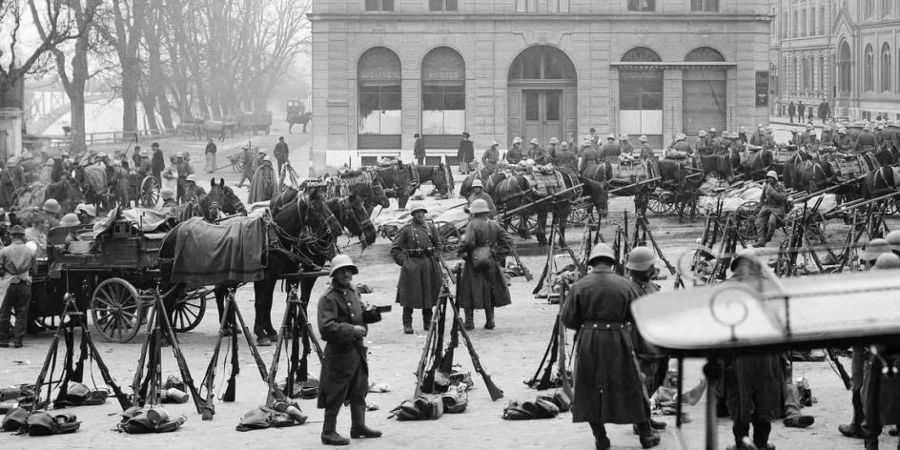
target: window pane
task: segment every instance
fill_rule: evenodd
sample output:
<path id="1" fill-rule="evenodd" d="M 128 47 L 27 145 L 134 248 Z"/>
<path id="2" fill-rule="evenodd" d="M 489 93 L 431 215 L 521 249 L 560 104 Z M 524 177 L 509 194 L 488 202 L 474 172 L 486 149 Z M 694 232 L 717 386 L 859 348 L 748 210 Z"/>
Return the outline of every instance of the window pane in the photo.
<path id="1" fill-rule="evenodd" d="M 401 85 L 395 85 L 385 86 L 381 87 L 380 104 L 381 109 L 386 110 L 401 110 Z"/>
<path id="2" fill-rule="evenodd" d="M 550 121 L 556 121 L 560 120 L 560 105 L 561 91 L 548 91 L 545 93 L 546 109 L 546 115 L 545 120 Z"/>
<path id="3" fill-rule="evenodd" d="M 398 108 L 397 110 L 387 110 L 381 112 L 381 134 L 401 134 L 401 112 Z"/>
<path id="4" fill-rule="evenodd" d="M 540 59 L 541 52 L 529 52 L 522 60 L 524 79 L 541 79 L 541 57 Z"/>
<path id="5" fill-rule="evenodd" d="M 691 0 L 691 11 L 701 11 L 703 8 L 703 0 Z"/>
<path id="6" fill-rule="evenodd" d="M 458 7 L 458 3 L 457 0 L 445 0 L 445 10 L 448 11 L 457 11 Z"/>
<path id="7" fill-rule="evenodd" d="M 459 86 L 451 87 L 453 86 L 447 88 L 445 99 L 445 109 L 450 110 L 465 110 L 465 90 L 464 86 Z"/>
<path id="8" fill-rule="evenodd" d="M 443 9 L 443 0 L 429 0 L 429 10 L 432 11 L 442 11 Z"/>
<path id="9" fill-rule="evenodd" d="M 424 110 L 422 116 L 422 133 L 428 135 L 435 135 L 446 134 L 444 128 L 444 116 L 445 112 L 443 111 Z"/>
<path id="10" fill-rule="evenodd" d="M 380 1 L 378 0 L 365 0 L 365 7 L 366 11 L 375 11 L 379 10 L 379 5 Z"/>
<path id="11" fill-rule="evenodd" d="M 381 0 L 382 2 L 382 10 L 385 11 L 393 11 L 394 9 L 394 0 Z"/>
<path id="12" fill-rule="evenodd" d="M 711 11 L 713 12 L 718 11 L 719 7 L 718 5 L 720 1 L 716 0 L 706 0 L 706 11 Z"/>
<path id="13" fill-rule="evenodd" d="M 534 91 L 527 91 L 524 93 L 525 103 L 525 120 L 534 121 L 539 120 L 539 93 Z"/>
<path id="14" fill-rule="evenodd" d="M 461 134 L 465 129 L 465 111 L 459 110 L 449 110 L 444 112 L 444 130 L 443 134 Z"/>

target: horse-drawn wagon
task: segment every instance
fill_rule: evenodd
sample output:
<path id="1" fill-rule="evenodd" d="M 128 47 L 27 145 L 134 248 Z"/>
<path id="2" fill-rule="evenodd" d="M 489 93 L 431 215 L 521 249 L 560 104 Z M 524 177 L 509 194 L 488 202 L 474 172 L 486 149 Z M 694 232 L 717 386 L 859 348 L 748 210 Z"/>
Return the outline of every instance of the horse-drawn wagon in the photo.
<path id="1" fill-rule="evenodd" d="M 238 118 L 237 124 L 239 130 L 243 133 L 252 132 L 254 136 L 258 131 L 268 135 L 270 132 L 272 121 L 272 113 L 269 111 L 261 112 L 257 112 L 242 112 Z"/>
<path id="2" fill-rule="evenodd" d="M 166 226 L 153 230 L 113 213 L 102 226 L 80 225 L 50 229 L 47 238 L 47 256 L 38 260 L 38 273 L 34 278 L 30 317 L 46 327 L 56 327 L 65 304 L 64 295 L 73 295 L 80 310 L 89 311 L 94 326 L 99 333 L 111 341 L 128 342 L 138 333 L 147 307 L 152 301 L 152 293 L 158 286 L 167 287 L 168 283 L 160 277 L 157 253 L 166 234 Z M 175 331 L 188 331 L 196 327 L 205 314 L 207 290 L 190 290 L 173 299 L 169 297 L 174 291 L 170 290 L 162 296 L 171 306 L 170 316 Z"/>

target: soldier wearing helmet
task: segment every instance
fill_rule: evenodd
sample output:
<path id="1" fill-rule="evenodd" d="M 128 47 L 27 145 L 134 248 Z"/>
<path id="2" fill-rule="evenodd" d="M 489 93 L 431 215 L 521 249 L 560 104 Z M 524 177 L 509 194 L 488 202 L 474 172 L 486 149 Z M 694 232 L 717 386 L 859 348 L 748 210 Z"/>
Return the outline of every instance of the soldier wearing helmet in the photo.
<path id="1" fill-rule="evenodd" d="M 857 136 L 855 142 L 852 147 L 857 153 L 861 153 L 875 150 L 877 146 L 876 136 L 872 132 L 871 125 L 866 125 L 863 129 Z"/>
<path id="2" fill-rule="evenodd" d="M 567 168 L 573 171 L 577 171 L 578 159 L 576 153 L 571 150 L 567 142 L 562 142 L 559 147 L 554 153 L 553 158 L 553 164 L 561 168 Z"/>
<path id="3" fill-rule="evenodd" d="M 90 224 L 96 216 L 96 208 L 92 205 L 88 205 L 84 203 L 81 203 L 76 206 L 74 211 L 78 218 L 81 224 Z"/>
<path id="4" fill-rule="evenodd" d="M 12 346 L 18 348 L 22 347 L 28 320 L 28 311 L 31 300 L 31 278 L 36 272 L 36 256 L 34 251 L 25 244 L 25 232 L 21 226 L 17 225 L 11 228 L 12 242 L 9 246 L 0 249 L 0 269 L 3 273 L 2 280 L 8 286 L 3 297 L 0 301 L 0 347 L 5 348 L 10 346 L 10 340 L 12 340 Z M 16 320 L 14 329 L 11 324 L 11 312 L 15 314 Z"/>
<path id="5" fill-rule="evenodd" d="M 757 240 L 755 247 L 764 247 L 772 237 L 778 224 L 783 221 L 791 205 L 787 197 L 784 186 L 779 182 L 777 172 L 769 170 L 766 175 L 766 183 L 763 189 L 760 200 L 761 208 L 756 218 Z"/>
<path id="6" fill-rule="evenodd" d="M 507 151 L 505 158 L 508 163 L 514 165 L 519 163 L 525 156 L 521 148 L 522 139 L 517 136 L 512 140 L 512 145 Z"/>
<path id="7" fill-rule="evenodd" d="M 380 317 L 370 314 L 361 301 L 359 294 L 352 284 L 353 275 L 359 274 L 358 268 L 348 255 L 337 255 L 332 259 L 330 269 L 331 285 L 318 302 L 317 314 L 319 334 L 326 343 L 321 371 L 317 408 L 325 409 L 321 440 L 324 445 L 347 445 L 350 441 L 336 432 L 337 416 L 346 401 L 350 403 L 351 422 L 350 437 L 355 438 L 378 438 L 383 434 L 365 425 L 366 399 L 369 385 L 368 380 L 367 348 L 364 339 L 367 334 L 368 324 L 376 322 Z"/>
<path id="8" fill-rule="evenodd" d="M 639 138 L 640 145 L 639 150 L 639 158 L 644 161 L 654 159 L 656 158 L 655 152 L 649 144 L 649 138 L 645 135 L 641 135 Z"/>
<path id="9" fill-rule="evenodd" d="M 656 273 L 656 256 L 652 250 L 645 246 L 638 246 L 633 248 L 629 254 L 625 265 L 633 286 L 640 296 L 649 295 L 660 291 L 660 287 L 652 281 Z M 658 348 L 644 341 L 639 334 L 635 334 L 636 338 L 634 343 L 635 351 L 648 393 L 651 396 L 663 383 L 667 374 L 668 361 L 669 357 Z M 651 425 L 657 429 L 665 428 L 665 423 L 651 420 Z"/>
<path id="10" fill-rule="evenodd" d="M 480 199 L 487 203 L 490 216 L 496 215 L 496 207 L 493 202 L 491 197 L 483 191 L 483 184 L 482 180 L 476 178 L 472 183 L 469 196 L 467 200 L 468 204 L 467 209 L 470 210 L 473 202 Z"/>
<path id="11" fill-rule="evenodd" d="M 48 224 L 50 228 L 58 226 L 59 220 L 62 214 L 62 210 L 60 205 L 56 199 L 50 198 L 45 201 L 42 207 L 42 211 L 44 215 L 48 220 Z"/>
<path id="12" fill-rule="evenodd" d="M 629 304 L 640 295 L 633 284 L 612 270 L 617 263 L 613 250 L 606 243 L 599 243 L 592 249 L 588 262 L 593 267 L 589 273 L 574 284 L 568 294 L 561 315 L 565 327 L 576 330 L 577 359 L 575 363 L 575 402 L 572 408 L 573 422 L 589 422 L 598 448 L 607 449 L 611 446 L 604 424 L 636 424 L 642 448 L 654 447 L 660 443 L 660 436 L 652 427 L 641 378 L 632 359 L 634 350 L 632 342 L 633 328 Z"/>
<path id="13" fill-rule="evenodd" d="M 500 156 L 498 148 L 499 143 L 495 140 L 490 143 L 492 144 L 483 152 L 482 158 L 482 162 L 483 166 L 491 171 L 493 171 L 496 165 L 500 160 Z"/>
<path id="14" fill-rule="evenodd" d="M 602 161 L 611 162 L 617 162 L 619 156 L 622 152 L 620 145 L 616 141 L 616 136 L 613 134 L 609 134 L 607 138 L 607 142 L 603 145 L 600 151 L 600 157 Z"/>
<path id="15" fill-rule="evenodd" d="M 551 159 L 555 158 L 556 152 L 558 151 L 559 147 L 559 142 L 558 138 L 554 137 L 551 137 L 548 148 L 546 149 L 548 154 Z"/>
<path id="16" fill-rule="evenodd" d="M 511 250 L 512 242 L 509 236 L 496 221 L 489 218 L 490 209 L 486 201 L 477 198 L 471 205 L 472 216 L 460 241 L 459 255 L 465 261 L 460 282 L 457 286 L 458 306 L 465 309 L 465 329 L 474 329 L 474 309 L 485 309 L 485 329 L 495 329 L 494 309 L 512 304 L 505 276 L 502 270 L 505 260 Z"/>
<path id="17" fill-rule="evenodd" d="M 537 138 L 532 138 L 530 142 L 531 147 L 528 151 L 527 158 L 533 161 L 537 164 L 542 165 L 549 163 L 550 159 L 548 154 L 545 149 L 542 148 Z"/>
<path id="18" fill-rule="evenodd" d="M 182 201 L 186 191 L 187 177 L 190 175 L 194 174 L 194 170 L 190 162 L 185 160 L 184 153 L 177 153 L 176 156 L 175 169 L 177 174 L 176 191 L 176 200 Z"/>
<path id="19" fill-rule="evenodd" d="M 198 201 L 202 196 L 206 195 L 206 191 L 202 187 L 198 185 L 197 180 L 196 174 L 191 174 L 186 177 L 185 182 L 185 192 L 181 202 L 185 203 L 193 201 Z"/>
<path id="20" fill-rule="evenodd" d="M 437 302 L 442 285 L 441 267 L 434 253 L 442 250 L 441 241 L 434 224 L 424 221 L 427 210 L 424 205 L 418 204 L 410 207 L 412 218 L 411 222 L 402 228 L 394 239 L 390 251 L 392 258 L 401 268 L 395 301 L 403 306 L 403 328 L 405 334 L 413 334 L 412 315 L 414 309 L 421 309 L 424 330 L 429 330 L 432 317 L 432 309 Z"/>

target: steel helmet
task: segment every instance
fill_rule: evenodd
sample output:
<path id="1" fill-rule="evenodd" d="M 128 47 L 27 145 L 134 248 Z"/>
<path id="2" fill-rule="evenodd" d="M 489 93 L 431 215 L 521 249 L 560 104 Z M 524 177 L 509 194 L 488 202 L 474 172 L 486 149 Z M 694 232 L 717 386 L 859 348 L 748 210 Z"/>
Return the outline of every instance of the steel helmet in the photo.
<path id="1" fill-rule="evenodd" d="M 718 130 L 714 127 L 710 128 L 709 132 L 712 133 L 716 133 L 717 131 Z"/>
<path id="2" fill-rule="evenodd" d="M 339 254 L 332 259 L 330 269 L 329 276 L 334 276 L 337 270 L 346 267 L 351 267 L 354 275 L 358 273 L 358 269 L 353 261 L 350 256 L 343 254 Z"/>
<path id="3" fill-rule="evenodd" d="M 512 145 L 523 142 L 522 141 L 522 139 L 520 137 L 517 136 L 513 138 Z"/>
<path id="4" fill-rule="evenodd" d="M 421 203 L 416 203 L 416 204 L 410 206 L 410 214 L 412 214 L 418 211 L 422 211 L 426 213 L 428 212 L 426 207 Z"/>
<path id="5" fill-rule="evenodd" d="M 191 174 L 186 177 L 186 181 L 194 182 L 195 183 L 197 182 L 197 178 L 196 175 L 192 174 Z"/>
<path id="6" fill-rule="evenodd" d="M 489 213 L 490 209 L 487 203 L 484 199 L 477 199 L 473 201 L 470 207 L 471 214 L 485 213 Z"/>
<path id="7" fill-rule="evenodd" d="M 89 205 L 81 203 L 75 207 L 75 213 L 81 212 L 85 212 L 84 213 L 91 217 L 96 217 L 96 209 L 93 205 Z"/>
<path id="8" fill-rule="evenodd" d="M 164 200 L 169 199 L 174 200 L 175 198 L 175 193 L 172 189 L 168 188 L 164 188 L 166 189 L 162 189 L 160 193 L 160 197 Z"/>
<path id="9" fill-rule="evenodd" d="M 530 142 L 530 144 L 537 145 L 539 145 L 539 142 L 537 138 L 532 138 Z"/>
<path id="10" fill-rule="evenodd" d="M 64 216 L 60 221 L 59 226 L 64 227 L 79 225 L 80 221 L 77 216 L 73 213 L 69 213 Z"/>
<path id="11" fill-rule="evenodd" d="M 558 138 L 554 137 L 551 137 L 551 139 L 549 141 L 550 144 L 557 144 L 559 143 Z"/>
<path id="12" fill-rule="evenodd" d="M 615 140 L 616 138 L 614 134 L 610 133 L 607 138 L 609 140 Z"/>
<path id="13" fill-rule="evenodd" d="M 879 238 L 871 240 L 866 244 L 861 258 L 866 261 L 876 260 L 881 254 L 893 252 L 887 240 Z"/>
<path id="14" fill-rule="evenodd" d="M 51 199 L 46 200 L 42 208 L 44 211 L 52 213 L 57 214 L 61 213 L 61 209 L 60 205 L 57 200 L 51 198 Z"/>
<path id="15" fill-rule="evenodd" d="M 607 244 L 602 242 L 597 244 L 593 247 L 589 259 L 587 263 L 593 265 L 597 259 L 602 258 L 608 259 L 611 264 L 614 264 L 616 261 L 612 248 Z"/>
<path id="16" fill-rule="evenodd" d="M 493 140 L 490 145 L 491 147 L 495 147 L 499 145 L 498 141 L 494 140 Z"/>
<path id="17" fill-rule="evenodd" d="M 645 135 L 641 135 L 639 139 L 640 142 L 648 142 L 648 137 Z"/>
<path id="18" fill-rule="evenodd" d="M 776 180 L 778 180 L 778 173 L 773 170 L 769 170 L 766 174 L 766 178 L 773 178 Z"/>
<path id="19" fill-rule="evenodd" d="M 476 187 L 483 188 L 483 182 L 479 179 L 476 178 L 472 183 L 471 187 L 474 188 Z"/>
<path id="20" fill-rule="evenodd" d="M 900 229 L 889 232 L 885 238 L 890 247 L 894 251 L 900 251 Z"/>
<path id="21" fill-rule="evenodd" d="M 569 148 L 569 144 L 567 142 L 563 142 L 559 144 L 561 150 L 563 149 L 567 149 Z"/>
<path id="22" fill-rule="evenodd" d="M 533 167 L 536 163 L 534 159 L 533 159 L 530 158 L 525 161 L 527 167 Z"/>
<path id="23" fill-rule="evenodd" d="M 877 269 L 893 269 L 900 268 L 900 257 L 891 252 L 887 252 L 889 253 L 884 253 L 878 256 L 874 268 Z"/>
<path id="24" fill-rule="evenodd" d="M 704 130 L 700 130 L 698 134 L 698 137 L 705 137 L 707 136 L 707 132 Z"/>
<path id="25" fill-rule="evenodd" d="M 630 270 L 635 271 L 645 271 L 650 269 L 656 263 L 656 255 L 647 247 L 643 246 L 633 247 L 631 252 L 629 253 L 625 267 Z"/>

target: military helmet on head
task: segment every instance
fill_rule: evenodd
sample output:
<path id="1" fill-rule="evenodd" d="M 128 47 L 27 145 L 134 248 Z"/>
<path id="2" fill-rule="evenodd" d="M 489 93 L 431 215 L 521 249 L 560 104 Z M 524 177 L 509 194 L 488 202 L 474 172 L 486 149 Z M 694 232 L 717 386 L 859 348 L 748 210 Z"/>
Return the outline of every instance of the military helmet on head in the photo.
<path id="1" fill-rule="evenodd" d="M 869 261 L 875 260 L 882 254 L 892 252 L 891 247 L 886 239 L 878 238 L 870 240 L 865 246 L 862 256 L 862 260 Z"/>
<path id="2" fill-rule="evenodd" d="M 79 219 L 78 219 L 77 215 L 73 213 L 69 213 L 62 217 L 60 221 L 59 226 L 64 227 L 72 226 L 81 224 Z"/>
<path id="3" fill-rule="evenodd" d="M 639 246 L 632 249 L 628 256 L 625 267 L 630 270 L 635 271 L 645 271 L 653 267 L 656 261 L 656 255 L 647 246 Z"/>
<path id="4" fill-rule="evenodd" d="M 487 203 L 484 199 L 477 199 L 471 203 L 470 210 L 472 214 L 485 213 L 489 213 L 490 209 Z"/>
<path id="5" fill-rule="evenodd" d="M 879 270 L 884 269 L 893 269 L 900 268 L 900 257 L 893 253 L 884 253 L 879 255 L 875 263 L 874 268 Z"/>
<path id="6" fill-rule="evenodd" d="M 885 239 L 893 251 L 897 251 L 900 252 L 900 229 L 897 229 L 890 232 L 886 235 Z"/>
<path id="7" fill-rule="evenodd" d="M 43 211 L 55 214 L 61 214 L 61 209 L 60 205 L 57 200 L 51 198 L 46 200 L 42 208 Z"/>
<path id="8" fill-rule="evenodd" d="M 358 274 L 358 268 L 353 261 L 350 256 L 344 254 L 340 254 L 335 256 L 332 260 L 330 269 L 329 276 L 333 276 L 338 270 L 343 268 L 348 267 L 352 268 L 353 275 Z"/>
<path id="9" fill-rule="evenodd" d="M 473 188 L 477 187 L 480 188 L 484 188 L 483 183 L 481 179 L 477 179 L 477 178 L 472 182 L 471 187 Z"/>
<path id="10" fill-rule="evenodd" d="M 772 178 L 776 180 L 777 181 L 778 180 L 778 176 L 777 172 L 773 170 L 769 170 L 766 174 L 766 178 Z"/>
<path id="11" fill-rule="evenodd" d="M 416 203 L 410 206 L 410 214 L 413 214 L 419 211 L 426 213 L 428 212 L 427 208 L 421 203 Z"/>
<path id="12" fill-rule="evenodd" d="M 602 258 L 607 259 L 610 264 L 616 264 L 616 259 L 614 253 L 611 247 L 607 244 L 602 242 L 597 244 L 592 248 L 590 256 L 587 263 L 593 265 L 597 260 Z"/>

